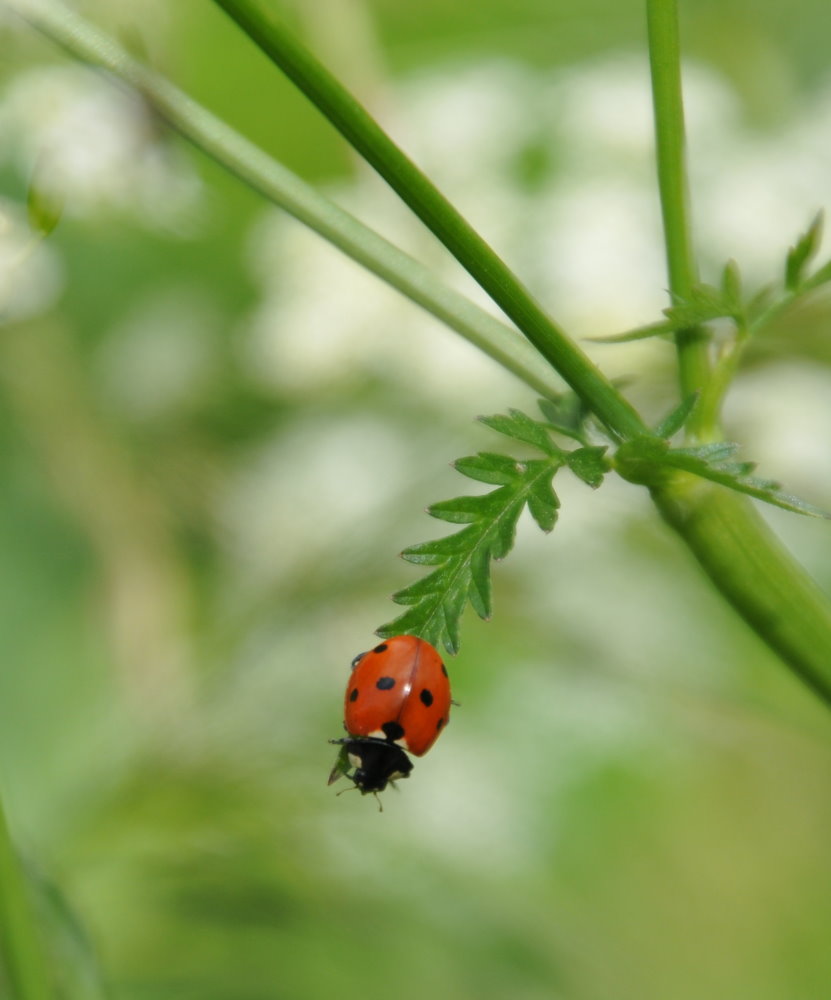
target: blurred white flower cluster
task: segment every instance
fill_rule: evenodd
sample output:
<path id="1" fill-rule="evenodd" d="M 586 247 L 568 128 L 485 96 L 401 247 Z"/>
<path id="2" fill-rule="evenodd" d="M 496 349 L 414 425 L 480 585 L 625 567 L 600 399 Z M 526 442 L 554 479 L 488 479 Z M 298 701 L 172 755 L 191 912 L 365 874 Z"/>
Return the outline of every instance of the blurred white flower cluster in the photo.
<path id="1" fill-rule="evenodd" d="M 503 62 L 426 72 L 397 86 L 392 104 L 400 110 L 385 126 L 562 322 L 577 336 L 607 334 L 655 320 L 668 301 L 655 170 L 648 68 L 640 57 L 620 57 L 553 73 Z M 323 386 L 356 364 L 417 383 L 428 393 L 480 394 L 500 382 L 493 363 L 482 359 L 335 251 L 276 212 L 268 212 L 252 237 L 252 261 L 264 295 L 251 323 L 247 357 L 255 377 L 282 389 Z M 757 134 L 743 124 L 733 92 L 711 70 L 691 65 L 684 74 L 697 240 L 706 280 L 714 280 L 729 256 L 738 259 L 750 284 L 777 277 L 786 247 L 831 198 L 830 131 L 821 126 L 831 113 L 831 91 L 823 89 L 787 126 L 787 134 Z M 376 177 L 363 174 L 333 196 L 357 215 L 431 265 L 441 276 L 484 304 L 482 294 Z M 589 349 L 611 376 L 641 371 L 666 352 L 652 341 Z"/>
<path id="2" fill-rule="evenodd" d="M 23 207 L 10 200 L 0 199 L 0 316 L 6 321 L 23 319 L 46 308 L 56 300 L 62 288 L 62 269 L 58 257 L 50 248 L 37 241 L 27 226 Z"/>
<path id="3" fill-rule="evenodd" d="M 200 181 L 187 162 L 166 139 L 166 134 L 140 97 L 112 86 L 85 68 L 71 64 L 33 68 L 14 77 L 0 100 L 0 166 L 7 165 L 21 177 L 24 188 L 33 185 L 42 199 L 61 205 L 61 215 L 90 220 L 121 216 L 144 227 L 172 234 L 188 234 L 193 228 L 201 193 Z M 34 245 L 22 205 L 6 202 L 0 206 L 0 299 L 5 317 L 20 318 L 50 307 L 61 289 L 60 263 L 51 247 Z"/>
<path id="4" fill-rule="evenodd" d="M 63 201 L 67 215 L 85 217 L 118 212 L 148 227 L 174 232 L 189 220 L 200 194 L 200 184 L 185 160 L 176 156 L 164 130 L 140 96 L 109 85 L 87 69 L 70 64 L 31 69 L 15 78 L 0 104 L 0 148 L 15 159 L 13 164 L 25 178 L 34 175 L 36 182 L 55 193 Z"/>

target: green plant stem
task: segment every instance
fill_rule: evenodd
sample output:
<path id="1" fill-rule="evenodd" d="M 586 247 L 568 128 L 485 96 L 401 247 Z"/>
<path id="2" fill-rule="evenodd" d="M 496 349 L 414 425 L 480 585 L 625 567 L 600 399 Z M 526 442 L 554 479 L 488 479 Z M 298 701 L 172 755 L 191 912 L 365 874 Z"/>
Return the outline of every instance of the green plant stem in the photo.
<path id="1" fill-rule="evenodd" d="M 774 538 L 748 502 L 720 487 L 675 473 L 651 491 L 659 509 L 696 556 L 719 591 L 783 660 L 831 706 L 831 607 L 813 583 Z M 277 164 L 162 79 L 135 64 L 112 41 L 52 0 L 0 0 L 0 4 L 20 15 L 80 59 L 107 70 L 144 93 L 148 101 L 172 127 L 237 176 L 262 193 L 457 329 L 458 319 L 453 309 L 443 318 L 434 279 L 421 276 L 416 280 L 399 261 L 411 259 L 313 192 Z M 623 408 L 605 407 L 606 419 L 614 421 L 616 412 L 633 412 L 612 387 L 612 396 L 594 394 L 592 377 L 580 380 L 583 400 L 598 413 L 604 399 L 618 400 Z M 617 431 L 635 433 L 642 425 L 637 415 L 618 424 Z M 656 0 L 650 4 L 660 28 L 669 0 Z M 691 371 L 697 352 L 691 343 L 680 353 L 687 371 Z M 471 314 L 478 335 L 484 340 L 487 325 L 478 312 Z M 509 331 L 503 327 L 504 337 L 497 338 L 509 356 L 514 354 Z M 653 53 L 656 57 L 662 31 L 653 32 Z M 389 256 L 388 269 L 380 257 Z M 669 200 L 678 205 L 677 193 Z"/>
<path id="2" fill-rule="evenodd" d="M 746 498 L 688 475 L 674 475 L 652 490 L 653 499 L 666 521 L 677 531 L 721 593 L 764 641 L 831 707 L 831 605 L 820 589 L 784 549 Z M 672 296 L 687 297 L 697 279 L 689 218 L 677 0 L 646 0 L 656 139 L 656 154 L 670 288 Z M 698 328 L 676 334 L 681 390 L 685 397 L 699 391 L 705 403 L 695 409 L 686 428 L 689 438 L 709 441 L 720 436 L 718 417 L 725 384 L 710 385 L 713 378 L 708 341 Z M 729 364 L 718 374 L 717 383 L 730 375 Z"/>
<path id="3" fill-rule="evenodd" d="M 0 953 L 12 991 L 13 1000 L 49 1000 L 51 994 L 42 942 L 35 920 L 18 857 L 12 842 L 1 800 L 0 803 Z"/>
<path id="4" fill-rule="evenodd" d="M 139 91 L 150 106 L 178 133 L 253 188 L 477 346 L 536 391 L 547 397 L 562 391 L 562 384 L 550 366 L 519 333 L 436 278 L 431 271 L 308 185 L 156 73 L 136 62 L 115 42 L 62 5 L 45 0 L 0 0 L 0 4 L 18 14 L 77 58 L 110 73 Z"/>
<path id="5" fill-rule="evenodd" d="M 826 704 L 831 708 L 831 606 L 826 595 L 792 558 L 748 501 L 738 494 L 688 474 L 679 474 L 652 491 L 653 499 L 667 522 L 677 531 L 721 593 L 753 629 Z"/>
<path id="6" fill-rule="evenodd" d="M 266 12 L 252 0 L 214 0 L 317 107 L 439 239 L 616 437 L 625 438 L 649 433 L 638 414 L 611 383 L 543 309 L 503 261 L 421 171 L 386 134 L 363 107 L 317 59 L 301 45 L 274 15 Z"/>
<path id="7" fill-rule="evenodd" d="M 656 141 L 656 157 L 670 291 L 674 299 L 686 299 L 698 280 L 689 217 L 689 199 L 685 160 L 685 131 L 681 80 L 679 32 L 676 0 L 647 0 L 646 4 Z M 710 376 L 707 336 L 699 327 L 676 333 L 681 391 L 684 398 L 703 390 Z M 699 413 L 693 413 L 687 427 L 694 437 L 709 437 L 717 431 L 709 419 L 704 421 Z"/>
<path id="8" fill-rule="evenodd" d="M 318 107 L 440 239 L 609 427 L 634 437 L 645 432 L 640 418 L 624 420 L 614 396 L 590 374 L 583 357 L 544 314 L 499 258 L 352 97 L 275 19 L 268 17 L 250 0 L 215 0 Z M 691 549 L 722 594 L 769 645 L 831 705 L 831 607 L 813 582 L 782 548 L 747 501 L 713 485 L 674 475 L 652 494 L 659 509 Z M 658 170 L 672 294 L 687 296 L 697 280 L 689 223 L 677 12 L 674 0 L 647 0 L 655 109 Z M 681 389 L 687 396 L 707 385 L 712 371 L 704 332 L 694 328 L 677 335 Z M 777 608 L 783 582 L 804 599 L 787 602 L 789 622 L 781 622 Z M 717 426 L 696 424 L 694 415 L 690 427 L 693 437 L 717 436 Z"/>

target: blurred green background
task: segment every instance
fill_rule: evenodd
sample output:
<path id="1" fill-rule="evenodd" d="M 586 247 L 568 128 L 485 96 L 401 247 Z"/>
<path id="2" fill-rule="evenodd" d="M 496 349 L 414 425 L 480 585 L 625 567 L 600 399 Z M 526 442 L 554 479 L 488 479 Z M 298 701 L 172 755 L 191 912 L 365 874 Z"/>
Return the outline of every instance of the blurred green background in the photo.
<path id="1" fill-rule="evenodd" d="M 562 520 L 549 538 L 524 525 L 515 554 L 495 571 L 495 621 L 467 619 L 461 654 L 449 664 L 459 707 L 446 736 L 384 805 L 326 788 L 349 662 L 393 611 L 387 596 L 415 577 L 394 554 L 436 532 L 422 508 L 468 489 L 447 463 L 499 443 L 472 418 L 511 405 L 534 410 L 530 391 L 163 131 L 141 103 L 67 60 L 8 16 L 0 21 L 3 90 L 0 102 L 0 267 L 5 325 L 0 334 L 0 630 L 0 784 L 17 841 L 27 860 L 63 997 L 156 1000 L 402 999 L 807 1000 L 831 996 L 831 728 L 824 712 L 720 601 L 636 489 L 611 481 L 596 493 L 562 476 Z M 643 10 L 638 2 L 315 0 L 285 8 L 309 43 L 340 73 L 577 336 L 610 333 L 654 319 L 666 302 L 653 171 Z M 831 198 L 831 83 L 826 56 L 831 19 L 826 4 L 693 0 L 682 11 L 694 199 L 704 278 L 735 256 L 751 285 L 777 276 L 787 246 Z M 211 3 L 85 3 L 90 16 L 257 142 L 475 296 L 459 270 Z M 831 506 L 829 301 L 813 300 L 753 349 L 727 409 L 728 425 L 762 469 L 814 502 Z M 652 417 L 672 405 L 672 354 L 665 343 L 590 348 Z M 66 191 L 65 215 L 49 243 L 26 257 L 25 198 L 31 174 Z M 831 590 L 831 541 L 826 524 L 765 514 L 821 583 Z"/>

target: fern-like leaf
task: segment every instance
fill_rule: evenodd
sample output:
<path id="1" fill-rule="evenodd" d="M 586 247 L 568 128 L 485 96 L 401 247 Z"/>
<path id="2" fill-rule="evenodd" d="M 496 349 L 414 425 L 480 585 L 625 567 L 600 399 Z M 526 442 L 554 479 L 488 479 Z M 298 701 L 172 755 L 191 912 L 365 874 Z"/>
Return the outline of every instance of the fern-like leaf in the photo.
<path id="1" fill-rule="evenodd" d="M 693 447 L 670 448 L 667 442 L 654 437 L 645 437 L 625 442 L 615 456 L 615 466 L 622 476 L 631 481 L 651 485 L 661 480 L 662 469 L 671 468 L 685 471 L 786 510 L 808 516 L 831 519 L 831 514 L 808 502 L 782 491 L 780 484 L 772 480 L 751 476 L 756 463 L 745 461 L 737 461 L 735 456 L 740 446 L 733 442 L 715 442 Z"/>
<path id="2" fill-rule="evenodd" d="M 731 442 L 719 446 L 705 445 L 695 448 L 669 449 L 665 457 L 666 464 L 685 470 L 770 504 L 795 513 L 827 519 L 831 518 L 831 514 L 799 498 L 782 491 L 780 483 L 771 480 L 750 476 L 757 464 L 752 462 L 737 462 L 732 458 L 739 446 Z"/>
<path id="3" fill-rule="evenodd" d="M 407 611 L 377 631 L 380 636 L 412 632 L 436 645 L 443 643 L 450 653 L 456 653 L 459 643 L 458 622 L 468 601 L 481 618 L 488 619 L 492 614 L 490 572 L 491 560 L 504 558 L 512 549 L 519 516 L 526 505 L 541 528 L 549 532 L 555 524 L 559 503 L 551 483 L 554 473 L 563 463 L 558 455 L 546 459 L 512 463 L 516 471 L 511 481 L 484 495 L 460 497 L 433 505 L 427 510 L 432 516 L 466 526 L 460 531 L 443 538 L 408 547 L 401 554 L 406 561 L 436 567 L 429 574 L 393 595 L 393 601 L 408 606 Z M 459 461 L 460 472 L 471 462 L 478 474 L 486 462 L 481 455 Z"/>
<path id="4" fill-rule="evenodd" d="M 570 453 L 561 449 L 551 438 L 552 425 L 534 420 L 519 410 L 479 419 L 498 432 L 535 449 L 542 457 L 521 460 L 487 451 L 455 461 L 455 468 L 468 478 L 496 487 L 488 493 L 458 497 L 431 505 L 427 512 L 437 519 L 464 526 L 458 531 L 439 539 L 410 546 L 401 555 L 410 563 L 432 567 L 430 573 L 393 595 L 393 600 L 408 609 L 378 630 L 380 637 L 413 632 L 435 645 L 442 643 L 453 654 L 459 648 L 459 621 L 468 603 L 483 620 L 492 614 L 491 563 L 508 555 L 514 544 L 517 522 L 526 507 L 542 531 L 551 532 L 557 520 L 559 502 L 551 483 L 557 469 L 568 463 L 581 478 L 595 486 L 605 448 L 584 447 Z"/>

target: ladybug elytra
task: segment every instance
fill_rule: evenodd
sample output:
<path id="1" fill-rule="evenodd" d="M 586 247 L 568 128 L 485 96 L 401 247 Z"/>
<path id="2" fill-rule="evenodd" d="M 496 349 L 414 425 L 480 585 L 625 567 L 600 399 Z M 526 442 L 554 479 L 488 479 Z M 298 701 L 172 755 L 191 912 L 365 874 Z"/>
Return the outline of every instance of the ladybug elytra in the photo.
<path id="1" fill-rule="evenodd" d="M 342 747 L 329 778 L 330 784 L 345 774 L 363 794 L 380 792 L 391 782 L 409 776 L 414 765 L 407 755 L 422 756 L 430 749 L 448 722 L 451 703 L 450 684 L 446 669 L 437 650 L 427 642 L 412 635 L 398 635 L 390 638 L 355 658 L 345 694 L 344 707 L 344 727 L 348 735 L 342 739 L 329 741 Z"/>

